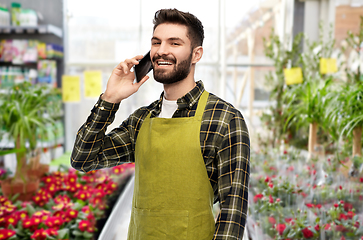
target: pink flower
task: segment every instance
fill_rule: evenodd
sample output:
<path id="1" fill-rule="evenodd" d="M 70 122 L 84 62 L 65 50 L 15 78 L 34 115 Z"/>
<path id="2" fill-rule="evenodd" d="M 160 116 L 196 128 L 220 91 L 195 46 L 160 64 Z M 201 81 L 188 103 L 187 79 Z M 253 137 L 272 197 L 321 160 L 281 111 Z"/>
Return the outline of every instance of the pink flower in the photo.
<path id="1" fill-rule="evenodd" d="M 324 228 L 325 230 L 329 230 L 331 228 L 331 224 L 329 223 L 327 223 Z"/>
<path id="2" fill-rule="evenodd" d="M 274 217 L 270 216 L 269 218 L 268 216 L 268 220 L 273 226 L 276 222 L 276 219 L 275 221 Z"/>

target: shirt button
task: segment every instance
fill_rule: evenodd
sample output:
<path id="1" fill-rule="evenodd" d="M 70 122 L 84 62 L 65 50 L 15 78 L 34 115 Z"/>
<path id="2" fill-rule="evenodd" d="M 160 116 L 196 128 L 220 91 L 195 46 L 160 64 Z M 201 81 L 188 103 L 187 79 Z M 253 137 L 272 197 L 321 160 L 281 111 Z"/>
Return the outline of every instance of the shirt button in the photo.
<path id="1" fill-rule="evenodd" d="M 103 105 L 102 107 L 100 107 L 101 110 L 105 110 L 104 109 Z"/>
<path id="2" fill-rule="evenodd" d="M 194 105 L 191 103 L 188 105 L 191 107 Z"/>
<path id="3" fill-rule="evenodd" d="M 95 104 L 95 107 L 98 107 L 98 104 Z"/>

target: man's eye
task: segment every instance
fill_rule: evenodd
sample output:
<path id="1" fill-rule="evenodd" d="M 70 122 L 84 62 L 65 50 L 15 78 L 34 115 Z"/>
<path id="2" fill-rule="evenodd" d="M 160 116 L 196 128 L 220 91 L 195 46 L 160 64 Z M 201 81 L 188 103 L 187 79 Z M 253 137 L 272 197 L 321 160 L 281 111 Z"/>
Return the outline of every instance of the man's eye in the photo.
<path id="1" fill-rule="evenodd" d="M 177 46 L 181 44 L 177 43 L 172 43 L 172 45 L 177 45 Z"/>
<path id="2" fill-rule="evenodd" d="M 152 45 L 159 45 L 161 43 L 157 42 L 153 42 Z"/>

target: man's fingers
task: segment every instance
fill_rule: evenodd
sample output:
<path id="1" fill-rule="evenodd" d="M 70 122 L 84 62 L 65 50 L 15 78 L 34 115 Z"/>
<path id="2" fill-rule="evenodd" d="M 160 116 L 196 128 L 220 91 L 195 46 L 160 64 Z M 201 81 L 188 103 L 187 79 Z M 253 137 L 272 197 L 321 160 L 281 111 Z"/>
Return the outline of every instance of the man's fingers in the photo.
<path id="1" fill-rule="evenodd" d="M 142 78 L 140 82 L 136 83 L 138 86 L 139 87 L 146 82 L 149 78 L 149 76 L 146 76 Z"/>
<path id="2" fill-rule="evenodd" d="M 118 67 L 121 71 L 122 70 L 126 75 L 134 65 L 138 65 L 139 64 L 139 60 L 143 58 L 143 55 L 138 55 L 133 58 L 129 59 L 127 59 L 119 64 Z"/>

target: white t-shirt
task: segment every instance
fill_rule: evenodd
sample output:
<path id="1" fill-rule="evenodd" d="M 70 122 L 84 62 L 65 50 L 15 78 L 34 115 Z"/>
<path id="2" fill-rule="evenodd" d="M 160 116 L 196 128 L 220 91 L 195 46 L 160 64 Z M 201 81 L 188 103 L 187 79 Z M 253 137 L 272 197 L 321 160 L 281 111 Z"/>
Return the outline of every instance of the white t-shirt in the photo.
<path id="1" fill-rule="evenodd" d="M 161 111 L 158 117 L 163 118 L 172 118 L 172 117 L 174 113 L 177 109 L 178 108 L 177 101 L 170 101 L 165 99 L 165 97 L 163 97 L 162 105 L 161 107 Z"/>

